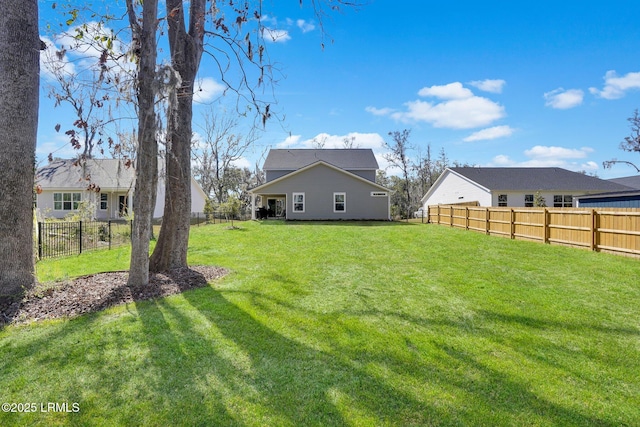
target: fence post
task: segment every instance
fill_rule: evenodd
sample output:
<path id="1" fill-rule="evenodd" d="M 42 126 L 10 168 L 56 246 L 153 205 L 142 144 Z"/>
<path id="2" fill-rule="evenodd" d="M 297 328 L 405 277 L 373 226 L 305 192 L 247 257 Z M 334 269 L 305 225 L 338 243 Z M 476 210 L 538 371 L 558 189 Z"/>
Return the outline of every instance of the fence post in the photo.
<path id="1" fill-rule="evenodd" d="M 450 226 L 453 227 L 454 223 L 454 210 L 453 205 L 450 205 Z"/>
<path id="2" fill-rule="evenodd" d="M 111 220 L 108 220 L 108 246 L 109 250 L 111 250 L 112 240 Z"/>
<path id="3" fill-rule="evenodd" d="M 550 233 L 550 214 L 548 209 L 544 207 L 544 221 L 543 219 L 544 235 L 543 241 L 546 245 L 547 244 L 549 243 Z"/>
<path id="4" fill-rule="evenodd" d="M 81 255 L 82 251 L 82 221 L 79 221 L 79 252 Z"/>
<path id="5" fill-rule="evenodd" d="M 590 239 L 590 249 L 591 251 L 595 251 L 597 246 L 597 235 L 596 235 L 598 231 L 596 210 L 592 208 L 591 212 L 590 231 L 591 234 Z"/>
<path id="6" fill-rule="evenodd" d="M 485 233 L 486 235 L 490 235 L 490 211 L 489 207 L 486 207 L 485 214 Z"/>
<path id="7" fill-rule="evenodd" d="M 38 258 L 42 260 L 43 252 L 43 247 L 42 236 L 43 230 L 42 230 L 44 222 L 38 222 Z"/>
<path id="8" fill-rule="evenodd" d="M 511 208 L 510 211 L 510 237 L 511 239 L 515 239 L 515 213 L 513 208 Z"/>
<path id="9" fill-rule="evenodd" d="M 469 208 L 467 207 L 465 207 L 465 230 L 469 230 Z"/>

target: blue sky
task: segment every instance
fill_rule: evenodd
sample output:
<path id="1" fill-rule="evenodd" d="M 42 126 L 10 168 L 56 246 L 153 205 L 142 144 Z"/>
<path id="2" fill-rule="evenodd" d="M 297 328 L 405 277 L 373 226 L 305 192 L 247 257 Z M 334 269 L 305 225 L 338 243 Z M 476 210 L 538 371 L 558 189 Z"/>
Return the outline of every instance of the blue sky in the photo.
<path id="1" fill-rule="evenodd" d="M 628 119 L 640 105 L 640 61 L 636 58 L 640 40 L 640 1 L 540 1 L 534 2 L 492 1 L 409 1 L 373 0 L 356 11 L 347 8 L 341 13 L 332 13 L 324 21 L 324 38 L 317 18 L 309 7 L 300 7 L 298 1 L 264 1 L 263 22 L 275 40 L 267 43 L 269 58 L 278 66 L 281 77 L 273 89 L 276 101 L 272 107 L 284 118 L 270 121 L 253 149 L 248 152 L 244 164 L 251 165 L 265 148 L 309 148 L 313 140 L 325 142 L 325 147 L 341 146 L 345 137 L 352 139 L 357 147 L 374 149 L 382 167 L 388 166 L 382 157 L 389 131 L 410 129 L 414 155 L 424 154 L 429 143 L 434 157 L 443 148 L 450 160 L 481 166 L 558 166 L 573 170 L 584 170 L 604 178 L 632 175 L 636 171 L 622 164 L 605 171 L 601 162 L 613 158 L 640 163 L 640 155 L 619 150 L 619 144 L 630 132 Z M 52 102 L 42 95 L 38 156 L 55 149 L 60 156 L 66 154 L 65 139 L 52 128 L 65 118 L 64 109 L 54 110 Z M 219 92 L 220 77 L 206 56 L 200 74 L 203 90 L 193 118 L 197 122 Z M 40 1 L 42 26 L 55 19 L 47 1 Z"/>

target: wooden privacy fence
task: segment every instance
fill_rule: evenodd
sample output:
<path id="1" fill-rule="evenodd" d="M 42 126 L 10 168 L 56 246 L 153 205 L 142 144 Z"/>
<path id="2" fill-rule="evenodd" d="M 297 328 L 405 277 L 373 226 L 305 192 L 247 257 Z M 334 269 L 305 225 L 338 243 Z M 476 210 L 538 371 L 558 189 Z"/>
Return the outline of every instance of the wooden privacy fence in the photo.
<path id="1" fill-rule="evenodd" d="M 595 251 L 609 252 L 640 257 L 640 209 L 602 208 L 595 209 L 585 208 L 507 208 L 446 205 L 429 206 L 428 217 L 430 223 L 439 224 L 515 239 L 521 239 L 586 248 Z"/>

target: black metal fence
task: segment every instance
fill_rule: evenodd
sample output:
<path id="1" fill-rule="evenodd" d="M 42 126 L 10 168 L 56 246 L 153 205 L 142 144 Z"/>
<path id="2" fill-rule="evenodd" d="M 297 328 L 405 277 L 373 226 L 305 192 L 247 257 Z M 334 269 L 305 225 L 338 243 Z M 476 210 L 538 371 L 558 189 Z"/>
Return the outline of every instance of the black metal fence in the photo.
<path id="1" fill-rule="evenodd" d="M 102 248 L 109 249 L 114 246 L 130 243 L 132 221 L 113 220 L 111 221 L 47 222 L 39 222 L 37 232 L 37 243 L 38 259 L 72 255 L 77 255 L 83 252 Z"/>
<path id="2" fill-rule="evenodd" d="M 73 255 L 77 255 L 90 250 L 101 249 L 110 249 L 115 246 L 126 244 L 130 242 L 132 230 L 132 221 L 122 220 L 111 220 L 109 221 L 90 221 L 68 222 L 55 221 L 49 222 L 38 222 L 38 227 L 36 231 L 37 257 L 41 259 Z M 228 223 L 233 219 L 221 212 L 215 212 L 210 214 L 198 213 L 191 213 L 191 226 L 197 226 L 205 224 Z M 251 220 L 251 211 L 241 213 L 233 218 L 234 221 Z M 161 219 L 153 221 L 155 227 L 161 225 Z"/>
<path id="3" fill-rule="evenodd" d="M 212 213 L 192 213 L 191 218 L 191 225 L 198 226 L 202 224 L 209 224 L 224 223 L 231 222 L 232 219 L 235 221 L 244 221 L 251 220 L 251 211 L 250 210 L 239 213 L 232 218 L 223 212 L 216 211 Z"/>

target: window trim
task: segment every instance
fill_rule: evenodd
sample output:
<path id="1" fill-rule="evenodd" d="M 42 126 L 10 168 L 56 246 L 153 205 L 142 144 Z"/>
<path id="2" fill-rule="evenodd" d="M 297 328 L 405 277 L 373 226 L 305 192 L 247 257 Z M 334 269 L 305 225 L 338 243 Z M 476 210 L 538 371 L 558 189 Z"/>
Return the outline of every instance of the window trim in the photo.
<path id="1" fill-rule="evenodd" d="M 532 194 L 525 194 L 524 199 L 524 206 L 527 207 L 534 207 L 535 201 L 535 196 Z M 529 198 L 530 200 L 527 199 Z"/>
<path id="2" fill-rule="evenodd" d="M 508 195 L 506 194 L 499 194 L 498 197 L 498 207 L 508 207 Z M 501 201 L 501 197 L 502 199 L 504 196 L 504 201 Z M 501 204 L 502 203 L 504 204 Z"/>
<path id="3" fill-rule="evenodd" d="M 346 192 L 334 192 L 333 195 L 333 213 L 346 213 L 347 211 L 347 203 Z M 344 201 L 340 202 L 336 200 L 336 196 L 343 196 L 343 200 Z M 338 204 L 342 204 L 343 205 L 343 209 L 341 210 L 337 209 Z"/>
<path id="4" fill-rule="evenodd" d="M 572 195 L 562 194 L 554 194 L 553 198 L 554 200 L 554 207 L 562 207 L 560 208 L 569 207 L 573 207 L 573 197 Z M 556 201 L 557 197 L 558 198 L 562 199 L 560 201 Z"/>
<path id="5" fill-rule="evenodd" d="M 54 211 L 74 211 L 78 209 L 78 205 L 82 202 L 82 193 L 78 192 L 53 192 L 53 205 Z M 59 200 L 55 200 L 57 195 L 59 195 Z M 68 202 L 69 208 L 64 207 Z M 58 208 L 55 206 L 59 203 Z M 68 201 L 67 199 L 66 195 L 68 195 Z"/>
<path id="6" fill-rule="evenodd" d="M 295 213 L 305 213 L 306 209 L 306 197 L 304 192 L 292 192 L 292 212 Z M 302 210 L 297 210 L 296 207 L 297 203 L 302 205 Z M 296 201 L 296 196 L 301 196 L 302 200 L 299 202 Z"/>
<path id="7" fill-rule="evenodd" d="M 99 198 L 100 196 L 99 205 L 99 210 L 104 211 L 108 211 L 109 197 L 108 193 L 100 193 Z M 105 200 L 103 200 L 103 196 L 105 196 Z M 105 207 L 103 209 L 103 202 Z"/>

